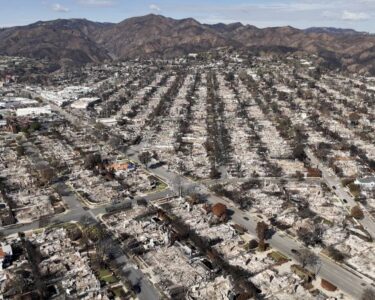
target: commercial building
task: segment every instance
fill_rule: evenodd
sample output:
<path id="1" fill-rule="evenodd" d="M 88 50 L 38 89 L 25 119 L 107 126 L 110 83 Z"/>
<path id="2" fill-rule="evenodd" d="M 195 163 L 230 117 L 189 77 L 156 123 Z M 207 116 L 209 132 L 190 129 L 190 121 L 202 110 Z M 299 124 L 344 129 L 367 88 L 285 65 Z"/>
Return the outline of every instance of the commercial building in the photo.
<path id="1" fill-rule="evenodd" d="M 35 107 L 21 108 L 16 110 L 16 115 L 17 117 L 28 116 L 48 114 L 50 114 L 52 113 L 51 108 L 48 104 L 47 106 L 39 107 Z"/>
<path id="2" fill-rule="evenodd" d="M 71 105 L 72 108 L 79 109 L 86 109 L 93 106 L 100 101 L 100 98 L 96 97 L 89 97 L 85 98 L 81 98 L 77 101 L 73 102 Z"/>

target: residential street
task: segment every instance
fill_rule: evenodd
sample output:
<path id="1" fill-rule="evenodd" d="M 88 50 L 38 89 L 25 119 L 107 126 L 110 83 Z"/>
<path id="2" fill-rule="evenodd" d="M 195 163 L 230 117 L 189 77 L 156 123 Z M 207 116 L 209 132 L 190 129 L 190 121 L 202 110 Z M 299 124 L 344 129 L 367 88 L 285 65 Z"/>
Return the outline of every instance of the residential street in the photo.
<path id="1" fill-rule="evenodd" d="M 327 280 L 349 295 L 356 299 L 360 298 L 365 287 L 370 285 L 374 286 L 374 283 L 369 279 L 362 276 L 356 275 L 342 266 L 325 257 L 326 256 L 319 255 L 320 261 L 320 266 L 319 270 L 311 270 L 318 273 L 318 275 Z M 231 201 L 214 195 L 202 184 L 197 183 L 185 177 L 180 176 L 181 182 L 184 186 L 194 186 L 207 195 L 207 200 L 212 204 L 220 202 L 226 204 L 229 209 L 233 211 L 232 220 L 236 223 L 243 226 L 252 234 L 256 236 L 256 227 L 258 219 L 254 220 L 251 215 L 235 207 Z M 275 233 L 270 240 L 266 241 L 274 248 L 286 255 L 295 259 L 296 255 L 292 253 L 291 249 L 301 249 L 303 246 L 290 237 L 282 233 Z M 160 167 L 149 171 L 165 180 L 169 183 L 173 183 L 178 175 L 162 167 Z M 136 153 L 139 151 L 133 148 L 126 153 L 132 158 L 137 161 Z M 173 188 L 173 184 L 169 185 Z M 244 217 L 248 217 L 247 221 Z"/>
<path id="2" fill-rule="evenodd" d="M 366 278 L 360 277 L 347 270 L 338 264 L 320 255 L 320 259 L 321 267 L 318 274 L 335 285 L 343 291 L 357 299 L 361 296 L 363 291 L 366 286 L 375 285 L 372 281 Z M 185 186 L 193 186 L 207 194 L 208 201 L 212 203 L 223 202 L 227 202 L 234 213 L 232 216 L 233 221 L 245 227 L 250 233 L 255 234 L 256 225 L 258 221 L 251 219 L 251 216 L 236 208 L 225 200 L 216 196 L 211 194 L 207 189 L 205 185 L 197 183 L 187 178 L 170 171 L 163 167 L 161 167 L 154 169 L 149 169 L 149 171 L 167 182 L 171 188 L 175 188 L 172 183 L 175 182 L 176 178 L 180 177 L 181 183 Z M 287 236 L 276 232 L 269 241 L 270 245 L 276 249 L 290 257 L 295 258 L 295 255 L 290 251 L 293 249 L 300 249 L 302 246 L 294 240 Z M 143 150 L 139 145 L 129 148 L 124 154 L 133 160 L 139 163 L 138 155 Z M 70 119 L 75 121 L 76 125 L 79 122 L 72 116 L 70 114 Z M 249 220 L 248 221 L 243 218 L 248 216 Z M 326 175 L 322 177 L 326 180 Z M 178 190 L 174 190 L 177 194 Z"/>
<path id="3" fill-rule="evenodd" d="M 250 21 L 239 19 L 233 5 L 247 6 L 231 1 L 220 3 L 218 22 L 203 22 L 212 11 L 205 6 L 192 16 L 158 3 L 137 5 L 140 17 L 120 18 L 122 0 L 78 0 L 67 3 L 47 3 L 39 11 L 40 19 L 29 9 L 33 23 L 18 19 L 19 24 L 2 28 L 3 45 L 0 63 L 0 299 L 39 298 L 159 300 L 170 299 L 203 300 L 265 299 L 375 300 L 375 33 L 367 31 L 375 11 L 375 0 L 363 0 L 332 5 L 329 19 L 309 18 L 308 13 L 324 16 L 328 7 L 296 7 L 298 0 L 277 1 L 278 5 L 250 3 Z M 106 10 L 113 11 L 118 20 L 104 20 Z"/>
<path id="4" fill-rule="evenodd" d="M 326 183 L 337 196 L 343 202 L 348 205 L 348 209 L 358 205 L 354 198 L 342 185 L 340 179 L 321 162 L 318 159 L 310 150 L 306 150 L 306 155 L 310 160 L 312 165 L 317 167 L 322 173 L 322 177 Z M 361 207 L 364 212 L 364 217 L 362 220 L 358 220 L 369 233 L 374 240 L 375 238 L 375 222 L 367 210 L 365 210 L 362 205 Z"/>
<path id="5" fill-rule="evenodd" d="M 342 266 L 320 255 L 320 269 L 317 271 L 319 275 L 356 299 L 359 299 L 365 287 L 375 284 L 368 279 L 354 274 Z M 259 220 L 249 214 L 238 209 L 228 200 L 216 196 L 209 192 L 204 184 L 195 182 L 187 178 L 170 171 L 163 167 L 159 167 L 154 169 L 149 169 L 150 172 L 164 180 L 171 187 L 177 192 L 176 188 L 173 184 L 178 177 L 181 181 L 182 185 L 187 186 L 193 186 L 207 195 L 207 200 L 211 203 L 224 202 L 233 212 L 232 219 L 236 223 L 245 227 L 250 233 L 255 234 L 256 225 Z M 77 221 L 84 216 L 97 216 L 104 213 L 106 207 L 110 206 L 110 204 L 90 210 L 86 211 L 71 198 L 65 200 L 72 209 L 64 214 L 51 218 L 51 222 L 58 222 Z M 293 249 L 300 249 L 302 246 L 294 240 L 282 233 L 275 233 L 269 241 L 271 246 L 290 257 L 296 257 L 291 251 Z M 3 234 L 8 234 L 38 228 L 40 222 L 35 222 L 22 226 L 16 226 L 2 230 Z M 84 122 L 60 108 L 56 109 L 64 114 L 71 122 L 78 126 L 88 126 L 92 129 L 95 129 L 88 122 Z M 142 150 L 140 146 L 133 146 L 123 153 L 134 161 L 139 162 L 138 155 Z M 140 299 L 154 299 L 150 294 L 155 294 L 146 279 L 142 283 L 142 287 L 146 287 L 144 294 L 139 295 Z M 332 185 L 339 187 L 337 179 L 330 177 L 327 171 L 323 168 L 323 178 Z M 161 194 L 147 195 L 146 200 L 153 200 L 167 196 L 172 191 L 168 190 L 160 193 Z M 375 234 L 375 227 L 369 218 L 366 216 L 364 224 L 371 234 Z M 354 201 L 347 193 L 340 188 L 336 190 L 339 197 L 346 199 L 350 201 Z M 312 158 L 313 163 L 322 168 L 320 164 Z M 136 277 L 133 271 L 130 279 L 133 281 Z"/>
<path id="6" fill-rule="evenodd" d="M 93 219 L 97 222 L 100 222 L 97 217 L 106 213 L 106 208 L 111 207 L 111 204 L 106 204 L 90 210 L 84 210 L 82 204 L 74 193 L 72 193 L 68 196 L 62 196 L 64 202 L 69 209 L 66 213 L 54 216 L 48 220 L 49 224 L 69 222 L 75 221 L 77 222 L 83 219 L 84 217 Z M 141 289 L 140 293 L 136 296 L 141 300 L 155 300 L 160 299 L 159 293 L 144 274 L 124 255 L 119 258 L 117 258 L 118 262 L 122 269 L 122 275 L 134 285 L 139 285 Z M 35 230 L 41 227 L 40 221 L 36 221 L 31 223 L 22 225 L 15 225 L 0 229 L 0 233 L 6 235 L 33 230 Z M 150 194 L 143 197 L 138 197 L 134 199 L 134 203 L 141 198 L 145 199 L 146 201 L 150 201 L 164 198 L 172 194 L 171 190 L 167 189 L 166 190 Z M 122 247 L 118 245 L 119 249 L 122 253 Z"/>

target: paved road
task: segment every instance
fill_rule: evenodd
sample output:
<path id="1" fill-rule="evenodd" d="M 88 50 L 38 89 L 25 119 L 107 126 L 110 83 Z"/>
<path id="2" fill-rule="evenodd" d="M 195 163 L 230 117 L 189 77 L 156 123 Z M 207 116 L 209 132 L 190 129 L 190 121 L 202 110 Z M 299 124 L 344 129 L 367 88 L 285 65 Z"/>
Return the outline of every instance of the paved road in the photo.
<path id="1" fill-rule="evenodd" d="M 106 204 L 90 210 L 84 210 L 81 203 L 75 195 L 63 196 L 63 202 L 65 202 L 69 209 L 66 213 L 60 215 L 54 216 L 50 219 L 50 222 L 62 222 L 79 221 L 84 217 L 94 218 L 96 221 L 98 216 L 105 213 L 107 208 L 113 205 L 111 204 Z M 126 263 L 125 270 L 128 275 L 128 280 L 134 284 L 138 283 L 141 288 L 141 293 L 137 295 L 137 298 L 141 300 L 156 300 L 160 299 L 160 294 L 141 271 L 132 266 L 124 254 L 123 258 Z M 78 127 L 83 127 L 92 131 L 95 137 L 96 131 L 95 126 L 95 122 L 90 120 L 86 120 L 73 115 L 60 107 L 48 101 L 44 101 L 50 105 L 52 109 L 60 113 L 71 123 Z M 32 223 L 19 226 L 19 225 L 0 230 L 0 232 L 8 235 L 14 233 L 38 229 L 41 224 L 37 221 Z M 164 198 L 172 195 L 173 191 L 169 189 L 164 190 L 164 191 L 147 195 L 143 197 L 138 197 L 134 199 L 135 201 L 141 198 L 145 199 L 146 201 L 150 201 Z"/>
<path id="2" fill-rule="evenodd" d="M 371 280 L 356 275 L 350 270 L 345 267 L 340 265 L 325 257 L 319 254 L 320 262 L 319 270 L 311 270 L 318 273 L 318 275 L 336 285 L 339 289 L 356 299 L 360 299 L 365 286 L 369 287 L 373 283 Z M 211 193 L 205 186 L 200 183 L 195 182 L 187 178 L 174 173 L 162 167 L 149 170 L 167 182 L 173 187 L 172 183 L 176 181 L 176 178 L 180 177 L 181 184 L 187 187 L 192 185 L 207 195 L 207 199 L 210 203 L 214 204 L 219 202 L 226 203 L 229 209 L 233 211 L 232 220 L 236 223 L 246 228 L 251 234 L 256 235 L 256 226 L 259 219 L 235 207 L 232 201 L 219 197 Z M 285 234 L 281 233 L 276 233 L 268 241 L 272 247 L 292 258 L 297 259 L 296 255 L 292 253 L 291 249 L 303 249 L 304 247 L 299 243 Z M 137 161 L 137 153 L 140 151 L 139 146 L 136 146 L 129 149 L 126 154 L 135 161 Z"/>
<path id="3" fill-rule="evenodd" d="M 322 173 L 322 177 L 326 183 L 337 196 L 338 197 L 351 208 L 358 205 L 353 196 L 342 186 L 340 178 L 335 174 L 327 167 L 308 149 L 305 151 L 308 158 L 310 159 L 312 166 L 316 166 Z M 375 238 L 375 223 L 367 210 L 362 206 L 363 211 L 365 216 L 362 220 L 358 220 L 369 233 L 374 240 Z"/>
<path id="4" fill-rule="evenodd" d="M 309 269 L 319 276 L 330 281 L 341 290 L 357 299 L 361 298 L 363 288 L 362 283 L 363 283 L 370 287 L 371 281 L 369 280 L 363 279 L 340 266 L 324 256 L 319 256 L 320 260 L 320 264 L 316 267 Z M 292 248 L 296 250 L 305 248 L 290 237 L 282 233 L 275 233 L 270 240 L 268 240 L 271 246 L 286 255 L 298 261 L 298 257 L 292 252 Z M 257 222 L 253 219 L 245 220 L 246 214 L 235 208 L 230 208 L 235 211 L 233 217 L 233 221 L 238 224 L 246 228 L 252 234 L 256 235 L 256 230 L 255 230 Z"/>
<path id="5" fill-rule="evenodd" d="M 112 204 L 104 204 L 90 210 L 84 210 L 81 203 L 74 194 L 70 194 L 72 195 L 62 197 L 64 202 L 68 205 L 69 209 L 65 213 L 56 215 L 49 218 L 49 224 L 77 221 L 77 222 L 81 220 L 85 217 L 91 218 L 95 218 L 107 212 L 106 209 L 113 206 Z M 41 227 L 39 221 L 35 221 L 27 224 L 18 224 L 5 227 L 0 227 L 0 233 L 7 235 L 37 229 Z M 173 193 L 169 188 L 160 192 L 153 193 L 142 197 L 136 197 L 134 200 L 135 203 L 138 199 L 144 199 L 147 201 L 151 201 L 164 198 L 173 195 Z"/>
<path id="6" fill-rule="evenodd" d="M 160 294 L 147 278 L 137 266 L 131 262 L 130 258 L 124 253 L 123 248 L 118 238 L 113 234 L 110 242 L 117 250 L 121 255 L 115 259 L 115 262 L 120 271 L 120 275 L 125 281 L 130 282 L 133 287 L 138 286 L 140 287 L 140 291 L 137 295 L 137 298 L 141 300 L 146 300 L 150 299 L 153 300 L 157 300 L 161 299 Z"/>
<path id="7" fill-rule="evenodd" d="M 329 281 L 343 291 L 357 299 L 359 299 L 365 287 L 375 283 L 366 278 L 362 278 L 348 270 L 342 266 L 337 264 L 323 256 L 320 256 L 320 268 L 317 273 L 325 279 Z M 255 234 L 255 230 L 258 220 L 253 216 L 236 208 L 231 201 L 218 197 L 210 193 L 203 184 L 195 182 L 189 179 L 174 173 L 162 167 L 158 168 L 148 170 L 152 173 L 158 176 L 168 183 L 174 183 L 178 177 L 184 186 L 193 186 L 207 194 L 208 201 L 212 203 L 223 202 L 227 202 L 228 206 L 233 210 L 233 221 L 245 227 L 250 233 Z M 293 249 L 301 249 L 302 247 L 299 243 L 282 233 L 276 233 L 268 241 L 272 247 L 289 256 L 295 258 L 294 254 L 290 251 Z M 93 128 L 92 122 L 83 122 L 57 106 L 57 110 L 61 112 L 72 122 L 77 126 L 85 126 Z M 138 161 L 137 156 L 142 149 L 138 146 L 134 146 L 123 153 L 135 161 Z M 175 189 L 175 192 L 178 192 L 173 184 L 169 185 Z"/>
<path id="8" fill-rule="evenodd" d="M 283 180 L 285 180 L 289 182 L 295 182 L 299 181 L 299 179 L 294 177 L 243 177 L 245 178 L 241 178 L 219 179 L 207 179 L 199 181 L 199 182 L 204 184 L 207 185 L 221 184 L 234 183 L 244 183 L 250 181 L 271 182 L 279 182 Z M 313 183 L 318 183 L 322 181 L 322 179 L 317 177 L 307 177 L 303 179 L 305 180 L 303 181 Z"/>
<path id="9" fill-rule="evenodd" d="M 106 213 L 106 208 L 112 207 L 112 204 L 105 204 L 90 210 L 84 210 L 81 203 L 72 191 L 68 196 L 61 196 L 68 209 L 66 213 L 54 216 L 49 219 L 49 224 L 58 223 L 62 223 L 82 220 L 85 217 L 92 219 L 99 223 L 98 216 Z M 119 259 L 118 257 L 116 261 L 121 267 L 121 273 L 127 280 L 131 282 L 133 286 L 139 285 L 142 291 L 136 297 L 141 300 L 156 300 L 161 299 L 159 292 L 156 289 L 149 281 L 147 277 L 123 254 Z M 41 223 L 38 221 L 27 224 L 19 224 L 1 229 L 0 232 L 6 235 L 33 230 L 35 230 L 41 227 Z M 167 189 L 163 191 L 150 194 L 143 197 L 135 197 L 134 202 L 141 198 L 150 201 L 164 198 L 172 195 L 173 193 L 171 190 Z M 64 189 L 68 193 L 68 188 L 65 185 Z M 122 252 L 121 245 L 118 245 L 120 251 Z M 113 241 L 113 245 L 116 245 L 117 241 Z"/>
<path id="10" fill-rule="evenodd" d="M 123 256 L 116 260 L 120 263 L 126 264 L 125 265 L 122 269 L 122 271 L 127 278 L 132 284 L 134 286 L 139 285 L 141 289 L 141 291 L 137 296 L 138 299 L 146 300 L 161 299 L 160 295 L 159 294 L 156 290 L 154 286 L 147 280 L 142 280 L 143 277 L 144 279 L 144 274 L 138 269 L 129 262 L 126 256 Z"/>

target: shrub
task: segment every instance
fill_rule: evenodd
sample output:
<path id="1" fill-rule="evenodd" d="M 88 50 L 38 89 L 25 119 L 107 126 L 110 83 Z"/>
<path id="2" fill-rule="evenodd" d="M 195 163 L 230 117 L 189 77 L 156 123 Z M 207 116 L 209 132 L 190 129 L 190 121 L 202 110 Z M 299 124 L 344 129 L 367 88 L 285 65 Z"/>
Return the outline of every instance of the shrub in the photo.
<path id="1" fill-rule="evenodd" d="M 334 260 L 340 262 L 345 261 L 343 260 L 347 257 L 343 253 L 332 246 L 329 246 L 327 249 L 327 253 L 329 257 L 330 257 Z"/>
<path id="2" fill-rule="evenodd" d="M 354 206 L 353 208 L 352 206 L 351 213 L 351 217 L 352 217 L 359 220 L 364 218 L 364 214 L 362 210 L 359 206 Z"/>

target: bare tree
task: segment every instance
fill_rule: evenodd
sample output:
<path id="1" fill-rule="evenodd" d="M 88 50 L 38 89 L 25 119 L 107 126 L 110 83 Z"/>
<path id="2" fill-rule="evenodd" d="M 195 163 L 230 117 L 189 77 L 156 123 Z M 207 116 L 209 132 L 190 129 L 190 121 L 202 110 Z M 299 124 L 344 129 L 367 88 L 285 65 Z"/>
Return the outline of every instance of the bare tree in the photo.
<path id="1" fill-rule="evenodd" d="M 99 243 L 100 242 L 104 239 L 105 235 L 105 231 L 99 226 L 95 224 L 96 225 L 90 225 L 84 228 L 83 231 L 83 235 L 85 236 L 90 240 L 95 243 Z"/>
<path id="2" fill-rule="evenodd" d="M 141 163 L 147 168 L 148 163 L 151 161 L 152 156 L 150 152 L 146 151 L 147 152 L 142 152 L 138 157 Z"/>
<path id="3" fill-rule="evenodd" d="M 109 143 L 112 148 L 117 149 L 123 144 L 123 142 L 121 138 L 114 136 L 109 139 Z"/>
<path id="4" fill-rule="evenodd" d="M 316 254 L 311 251 L 307 249 L 303 249 L 299 251 L 299 254 L 297 259 L 302 265 L 302 267 L 310 266 L 311 267 L 316 267 L 319 262 L 319 258 Z"/>
<path id="5" fill-rule="evenodd" d="M 257 223 L 256 230 L 259 241 L 259 249 L 262 251 L 266 250 L 265 249 L 265 240 L 267 237 L 268 229 L 268 225 L 264 222 L 262 221 Z"/>
<path id="6" fill-rule="evenodd" d="M 356 219 L 360 219 L 359 220 L 364 218 L 364 214 L 362 210 L 359 206 L 354 206 L 353 208 L 352 206 L 351 212 L 351 216 Z"/>
<path id="7" fill-rule="evenodd" d="M 330 257 L 336 261 L 341 262 L 345 260 L 346 256 L 346 255 L 337 249 L 332 246 L 330 246 L 327 248 L 328 256 Z"/>
<path id="8" fill-rule="evenodd" d="M 50 167 L 46 167 L 39 170 L 41 183 L 46 184 L 50 182 L 56 175 L 56 174 L 55 170 Z"/>
<path id="9" fill-rule="evenodd" d="M 85 168 L 89 169 L 93 169 L 94 168 L 103 161 L 102 160 L 100 153 L 96 153 L 94 154 L 90 154 L 85 157 L 84 164 Z"/>
<path id="10" fill-rule="evenodd" d="M 180 176 L 176 176 L 172 181 L 172 185 L 175 191 L 179 191 L 178 192 L 179 197 L 182 197 L 183 195 L 183 187 L 182 178 Z"/>
<path id="11" fill-rule="evenodd" d="M 323 230 L 322 226 L 316 224 L 312 231 L 306 228 L 301 228 L 297 231 L 297 235 L 300 240 L 306 245 L 304 246 L 314 246 L 322 243 Z M 311 211 L 308 209 L 307 207 L 307 211 Z"/>
<path id="12" fill-rule="evenodd" d="M 188 186 L 181 185 L 181 188 L 182 196 L 188 197 L 186 196 L 191 196 L 195 194 L 197 194 L 197 187 L 194 185 L 186 185 Z"/>
<path id="13" fill-rule="evenodd" d="M 115 259 L 120 254 L 118 250 L 109 238 L 104 240 L 101 240 L 95 244 L 96 256 L 97 259 L 99 264 L 102 265 L 106 262 Z"/>

